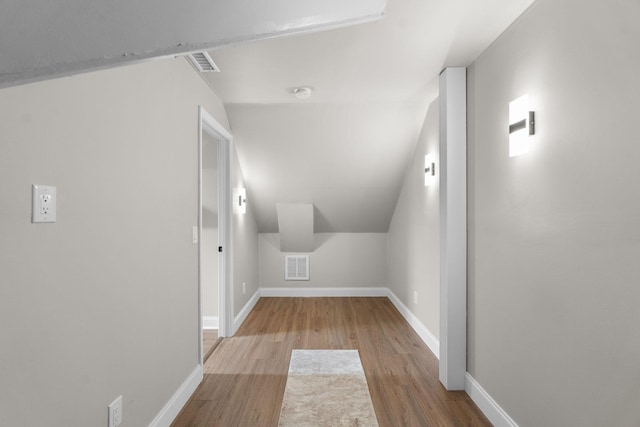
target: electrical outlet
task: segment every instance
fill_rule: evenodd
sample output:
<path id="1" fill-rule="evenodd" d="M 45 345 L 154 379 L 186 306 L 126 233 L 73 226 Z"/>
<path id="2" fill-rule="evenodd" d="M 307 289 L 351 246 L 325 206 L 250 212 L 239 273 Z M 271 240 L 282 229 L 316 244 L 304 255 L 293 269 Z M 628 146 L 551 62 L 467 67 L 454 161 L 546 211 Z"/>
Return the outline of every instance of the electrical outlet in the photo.
<path id="1" fill-rule="evenodd" d="M 110 404 L 108 408 L 108 427 L 118 427 L 122 422 L 123 415 L 122 400 L 122 396 L 120 396 Z"/>
<path id="2" fill-rule="evenodd" d="M 417 306 L 418 302 L 418 292 L 416 291 L 414 291 L 413 297 L 413 301 Z"/>
<path id="3" fill-rule="evenodd" d="M 243 296 L 246 292 L 246 283 L 243 283 L 242 286 L 242 290 Z"/>
<path id="4" fill-rule="evenodd" d="M 56 222 L 56 187 L 40 185 L 32 185 L 32 223 L 52 223 Z"/>

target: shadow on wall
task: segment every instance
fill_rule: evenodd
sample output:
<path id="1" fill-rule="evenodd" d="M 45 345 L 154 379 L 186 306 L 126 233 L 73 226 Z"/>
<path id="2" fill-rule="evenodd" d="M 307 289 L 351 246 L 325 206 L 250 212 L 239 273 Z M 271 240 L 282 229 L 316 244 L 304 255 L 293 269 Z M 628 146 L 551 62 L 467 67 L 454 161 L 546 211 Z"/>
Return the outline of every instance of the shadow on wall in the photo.
<path id="1" fill-rule="evenodd" d="M 218 212 L 208 208 L 203 208 L 203 227 L 206 228 L 218 228 Z"/>
<path id="2" fill-rule="evenodd" d="M 322 233 L 320 234 L 314 234 L 314 251 L 318 250 L 321 247 L 332 237 L 332 233 Z"/>
<path id="3" fill-rule="evenodd" d="M 314 237 L 313 252 L 317 251 L 321 247 L 328 241 L 330 240 L 333 234 L 331 233 L 320 233 L 318 234 L 314 234 L 313 239 Z M 262 234 L 264 241 L 265 242 L 276 250 L 281 251 L 280 240 L 278 233 L 268 233 L 266 234 Z"/>
<path id="4" fill-rule="evenodd" d="M 331 226 L 329 222 L 322 212 L 318 208 L 314 203 L 314 213 L 313 211 L 314 219 L 314 230 L 331 230 Z M 315 235 L 314 237 L 314 250 L 316 250 L 320 247 L 315 243 Z"/>
<path id="5" fill-rule="evenodd" d="M 313 252 L 317 251 L 320 248 L 329 240 L 334 233 L 314 233 L 313 238 Z M 314 230 L 330 227 L 325 217 L 317 207 L 313 204 L 314 212 Z M 278 233 L 267 233 L 262 235 L 264 236 L 264 241 L 275 249 L 281 251 L 281 247 L 280 238 Z"/>

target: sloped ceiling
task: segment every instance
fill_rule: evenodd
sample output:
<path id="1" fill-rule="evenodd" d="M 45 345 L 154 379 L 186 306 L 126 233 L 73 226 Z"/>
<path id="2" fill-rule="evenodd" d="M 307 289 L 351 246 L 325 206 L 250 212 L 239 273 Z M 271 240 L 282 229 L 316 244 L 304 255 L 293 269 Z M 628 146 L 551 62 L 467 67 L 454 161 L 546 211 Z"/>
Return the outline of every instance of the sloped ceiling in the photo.
<path id="1" fill-rule="evenodd" d="M 467 66 L 486 49 L 534 0 L 388 0 L 385 17 L 380 21 L 344 28 L 253 43 L 209 51 L 222 72 L 202 75 L 225 104 L 238 154 L 248 189 L 248 201 L 256 210 L 259 232 L 277 232 L 276 204 L 294 202 L 315 204 L 314 232 L 388 232 L 407 164 L 416 144 L 428 106 L 437 96 L 437 77 L 445 66 Z M 300 100 L 291 95 L 290 89 L 303 84 L 314 88 L 311 98 Z"/>
<path id="2" fill-rule="evenodd" d="M 342 26 L 379 19 L 383 13 L 386 0 L 326 0 L 320 1 L 298 0 L 272 0 L 266 1 L 244 0 L 182 0 L 178 2 L 169 0 L 141 0 L 114 2 L 99 0 L 30 0 L 26 2 L 14 1 L 0 1 L 0 87 L 120 65 L 152 58 L 162 57 L 280 36 Z"/>

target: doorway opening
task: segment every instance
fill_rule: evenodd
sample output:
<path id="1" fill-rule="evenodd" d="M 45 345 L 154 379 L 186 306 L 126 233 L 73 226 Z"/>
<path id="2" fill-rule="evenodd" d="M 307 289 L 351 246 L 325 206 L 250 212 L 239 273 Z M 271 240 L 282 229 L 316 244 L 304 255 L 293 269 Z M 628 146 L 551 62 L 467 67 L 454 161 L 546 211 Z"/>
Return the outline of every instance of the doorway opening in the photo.
<path id="1" fill-rule="evenodd" d="M 231 305 L 229 287 L 229 275 L 231 262 L 230 239 L 231 194 L 230 185 L 230 148 L 231 136 L 226 129 L 200 106 L 199 111 L 199 124 L 198 147 L 199 156 L 198 211 L 198 266 L 199 288 L 199 306 L 200 364 L 202 365 L 218 339 L 226 336 L 230 330 Z"/>
<path id="2" fill-rule="evenodd" d="M 202 203 L 201 210 L 202 226 L 200 230 L 200 250 L 201 256 L 200 281 L 202 300 L 203 352 L 203 362 L 207 359 L 213 350 L 219 339 L 219 245 L 219 218 L 218 159 L 218 139 L 208 132 L 204 132 L 202 136 L 202 156 L 201 169 Z"/>

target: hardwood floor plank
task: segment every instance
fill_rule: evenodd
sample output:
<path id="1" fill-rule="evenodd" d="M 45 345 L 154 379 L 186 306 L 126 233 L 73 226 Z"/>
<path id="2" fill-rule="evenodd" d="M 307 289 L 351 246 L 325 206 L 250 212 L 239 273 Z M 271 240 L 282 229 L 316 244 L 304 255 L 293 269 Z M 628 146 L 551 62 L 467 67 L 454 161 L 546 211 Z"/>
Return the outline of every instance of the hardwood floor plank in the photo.
<path id="1" fill-rule="evenodd" d="M 215 410 L 215 402 L 204 400 L 193 400 L 187 405 L 180 414 L 179 418 L 171 426 L 181 427 L 201 425 L 211 425 L 210 420 Z"/>
<path id="2" fill-rule="evenodd" d="M 218 337 L 218 329 L 204 329 L 203 332 L 203 359 L 206 363 L 206 361 L 223 339 Z"/>
<path id="3" fill-rule="evenodd" d="M 275 427 L 278 423 L 292 349 L 355 349 L 359 351 L 376 414 L 380 427 L 421 426 L 491 426 L 489 422 L 464 392 L 447 392 L 438 380 L 438 361 L 387 298 L 261 298 L 234 337 L 224 339 L 205 364 L 204 380 L 173 424 L 177 427 L 223 426 L 228 427 L 260 426 Z"/>

